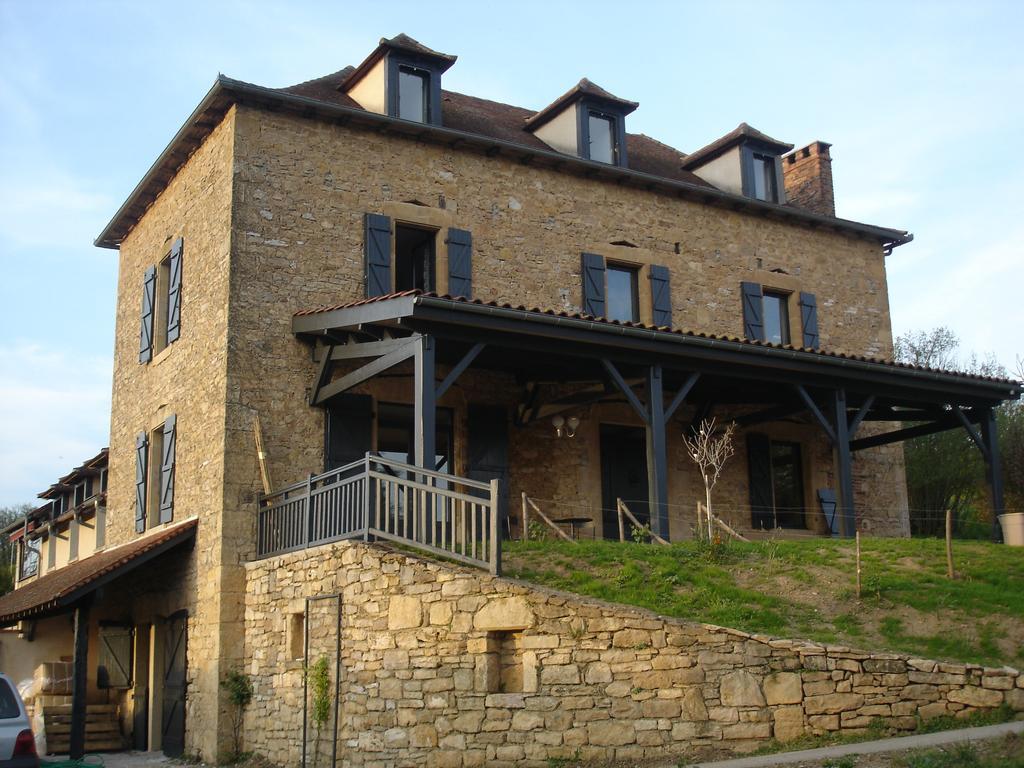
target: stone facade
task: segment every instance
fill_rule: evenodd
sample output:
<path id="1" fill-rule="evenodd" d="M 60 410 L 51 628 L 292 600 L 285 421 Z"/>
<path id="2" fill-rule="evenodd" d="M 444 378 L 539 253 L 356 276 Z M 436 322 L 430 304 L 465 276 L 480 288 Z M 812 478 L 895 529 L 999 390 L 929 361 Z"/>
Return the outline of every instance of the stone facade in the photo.
<path id="1" fill-rule="evenodd" d="M 884 258 L 877 242 L 537 167 L 509 159 L 237 105 L 183 164 L 121 244 L 111 431 L 108 544 L 134 537 L 135 435 L 177 415 L 176 518 L 199 517 L 196 546 L 182 578 L 167 586 L 189 615 L 188 752 L 212 757 L 229 743 L 229 719 L 217 681 L 244 656 L 242 604 L 250 592 L 243 564 L 255 554 L 256 500 L 261 487 L 253 429 L 259 415 L 271 477 L 281 485 L 323 470 L 324 411 L 306 405 L 315 369 L 308 347 L 294 338 L 289 327 L 294 311 L 363 297 L 363 215 L 374 211 L 411 224 L 468 229 L 473 233 L 473 285 L 477 298 L 575 311 L 581 306 L 580 253 L 586 250 L 646 267 L 658 263 L 671 269 L 673 320 L 676 327 L 741 336 L 740 281 L 750 280 L 781 289 L 813 291 L 817 296 L 823 348 L 885 358 L 892 350 Z M 623 406 L 603 405 L 586 409 L 577 439 L 555 443 L 549 424 L 510 430 L 509 503 L 516 504 L 520 490 L 570 511 L 601 508 L 598 432 L 600 423 L 640 424 Z M 179 236 L 184 242 L 180 338 L 144 365 L 138 363 L 139 306 L 142 276 Z M 894 447 L 857 455 L 857 498 L 863 510 L 883 510 L 894 522 L 878 529 L 900 534 L 906 508 L 901 449 Z M 511 376 L 471 369 L 439 402 L 455 414 L 455 473 L 466 471 L 468 404 L 485 402 L 513 408 L 522 388 Z M 768 434 L 795 435 L 803 443 L 810 532 L 825 531 L 813 500 L 814 488 L 834 486 L 831 452 L 817 428 L 807 422 L 764 425 Z M 689 410 L 681 409 L 669 432 L 672 536 L 689 536 L 699 482 L 682 449 L 681 436 Z M 740 529 L 749 524 L 745 462 L 738 457 L 721 483 L 722 515 Z M 399 377 L 362 387 L 380 402 L 411 402 L 411 386 Z M 440 291 L 445 291 L 443 248 L 438 248 Z M 882 481 L 878 466 L 892 468 Z"/>
<path id="2" fill-rule="evenodd" d="M 241 655 L 239 595 L 231 591 L 224 572 L 240 566 L 233 548 L 224 546 L 224 526 L 232 521 L 223 512 L 225 420 L 228 334 L 228 279 L 230 268 L 234 115 L 228 115 L 196 153 L 187 161 L 120 247 L 115 342 L 108 495 L 107 544 L 113 546 L 135 538 L 135 435 L 155 428 L 173 413 L 177 419 L 176 475 L 174 509 L 175 522 L 194 515 L 200 518 L 195 549 L 186 559 L 187 570 L 164 585 L 176 606 L 189 612 L 187 734 L 186 752 L 214 756 L 226 741 L 228 724 L 221 718 L 218 683 L 225 668 Z M 143 274 L 147 268 L 160 262 L 174 237 L 184 238 L 181 337 L 144 365 L 139 363 L 140 304 Z"/>
<path id="3" fill-rule="evenodd" d="M 342 543 L 246 564 L 245 669 L 255 681 L 255 696 L 245 718 L 245 746 L 282 765 L 296 765 L 301 749 L 303 659 L 297 657 L 292 635 L 308 596 L 341 595 L 339 759 L 342 766 L 545 766 L 552 757 L 634 764 L 641 760 L 716 751 L 748 752 L 772 738 L 785 742 L 806 734 L 863 732 L 876 718 L 900 730 L 914 730 L 922 719 L 1007 705 L 1024 712 L 1024 676 L 1011 669 L 988 669 L 760 636 L 708 625 L 688 623 L 425 560 L 362 543 Z M 326 654 L 333 672 L 338 636 L 332 607 L 310 626 L 310 664 Z M 320 749 L 326 755 L 331 746 L 330 721 Z"/>

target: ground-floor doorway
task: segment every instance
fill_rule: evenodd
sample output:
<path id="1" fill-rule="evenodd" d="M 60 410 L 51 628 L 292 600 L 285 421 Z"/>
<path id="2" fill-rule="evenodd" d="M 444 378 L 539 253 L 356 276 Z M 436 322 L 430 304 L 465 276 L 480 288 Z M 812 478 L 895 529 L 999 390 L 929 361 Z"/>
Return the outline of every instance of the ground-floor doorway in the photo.
<path id="1" fill-rule="evenodd" d="M 626 502 L 630 510 L 642 524 L 649 525 L 650 516 L 648 498 L 648 485 L 645 432 L 642 428 L 603 424 L 600 428 L 600 438 L 603 536 L 607 539 L 618 539 L 619 531 L 616 501 L 620 498 Z M 630 536 L 631 526 L 627 520 L 625 526 L 626 537 Z"/>

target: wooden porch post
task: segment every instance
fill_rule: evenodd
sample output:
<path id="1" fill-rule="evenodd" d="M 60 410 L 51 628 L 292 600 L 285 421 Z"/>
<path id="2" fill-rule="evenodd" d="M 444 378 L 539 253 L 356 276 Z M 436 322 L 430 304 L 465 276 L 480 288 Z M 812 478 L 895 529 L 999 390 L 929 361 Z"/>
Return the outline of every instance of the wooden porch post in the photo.
<path id="1" fill-rule="evenodd" d="M 666 540 L 670 539 L 668 508 L 668 480 L 666 434 L 666 421 L 664 405 L 662 368 L 659 364 L 648 367 L 647 380 L 647 395 L 648 421 L 646 427 L 646 439 L 651 529 L 653 533 Z"/>
<path id="2" fill-rule="evenodd" d="M 436 431 L 435 426 L 436 408 L 435 355 L 434 339 L 433 335 L 424 335 L 419 340 L 415 356 L 414 373 L 414 423 L 414 446 L 415 464 L 423 469 L 435 470 L 436 442 Z"/>
<path id="3" fill-rule="evenodd" d="M 985 447 L 983 453 L 986 464 L 986 478 L 988 482 L 993 516 L 992 521 L 992 540 L 998 543 L 1002 541 L 1002 532 L 998 517 L 1005 512 L 1003 487 L 997 425 L 993 408 L 987 408 L 982 411 L 981 426 L 982 441 Z"/>
<path id="4" fill-rule="evenodd" d="M 847 403 L 845 389 L 840 388 L 835 391 L 834 410 L 834 443 L 836 451 L 839 477 L 840 530 L 843 537 L 853 537 L 857 527 L 853 488 L 852 463 L 847 415 Z"/>
<path id="5" fill-rule="evenodd" d="M 69 757 L 74 760 L 82 758 L 85 754 L 87 685 L 89 610 L 92 597 L 91 595 L 79 601 L 74 610 L 73 669 L 72 700 Z"/>

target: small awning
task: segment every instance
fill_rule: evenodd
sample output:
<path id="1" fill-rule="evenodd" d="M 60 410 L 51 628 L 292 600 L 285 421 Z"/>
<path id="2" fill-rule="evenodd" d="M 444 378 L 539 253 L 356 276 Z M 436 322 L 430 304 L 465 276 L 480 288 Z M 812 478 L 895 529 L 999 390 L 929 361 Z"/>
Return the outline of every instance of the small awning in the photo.
<path id="1" fill-rule="evenodd" d="M 23 619 L 56 613 L 69 608 L 84 596 L 105 584 L 131 571 L 170 549 L 194 538 L 198 520 L 193 518 L 153 532 L 134 541 L 105 550 L 48 573 L 0 598 L 0 626 L 8 625 Z"/>

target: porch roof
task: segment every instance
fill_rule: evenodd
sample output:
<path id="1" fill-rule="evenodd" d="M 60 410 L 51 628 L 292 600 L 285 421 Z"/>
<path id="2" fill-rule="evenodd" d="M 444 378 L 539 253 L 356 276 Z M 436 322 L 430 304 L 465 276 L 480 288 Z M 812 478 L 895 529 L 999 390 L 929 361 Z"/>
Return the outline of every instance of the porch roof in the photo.
<path id="1" fill-rule="evenodd" d="M 0 626 L 11 624 L 22 619 L 36 617 L 68 610 L 85 595 L 114 579 L 131 571 L 168 550 L 193 538 L 197 525 L 197 519 L 193 518 L 157 531 L 125 544 L 95 554 L 44 575 L 0 598 Z"/>
<path id="2" fill-rule="evenodd" d="M 632 323 L 625 323 L 577 313 L 446 296 L 418 291 L 407 291 L 369 299 L 299 311 L 293 316 L 292 331 L 300 337 L 329 339 L 371 325 L 397 327 L 471 342 L 482 341 L 489 345 L 588 357 L 615 357 L 626 362 L 657 362 L 669 369 L 717 373 L 744 379 L 758 378 L 775 382 L 845 387 L 853 391 L 941 403 L 988 406 L 1020 397 L 1022 384 L 1014 380 L 910 365 L 875 358 Z"/>

